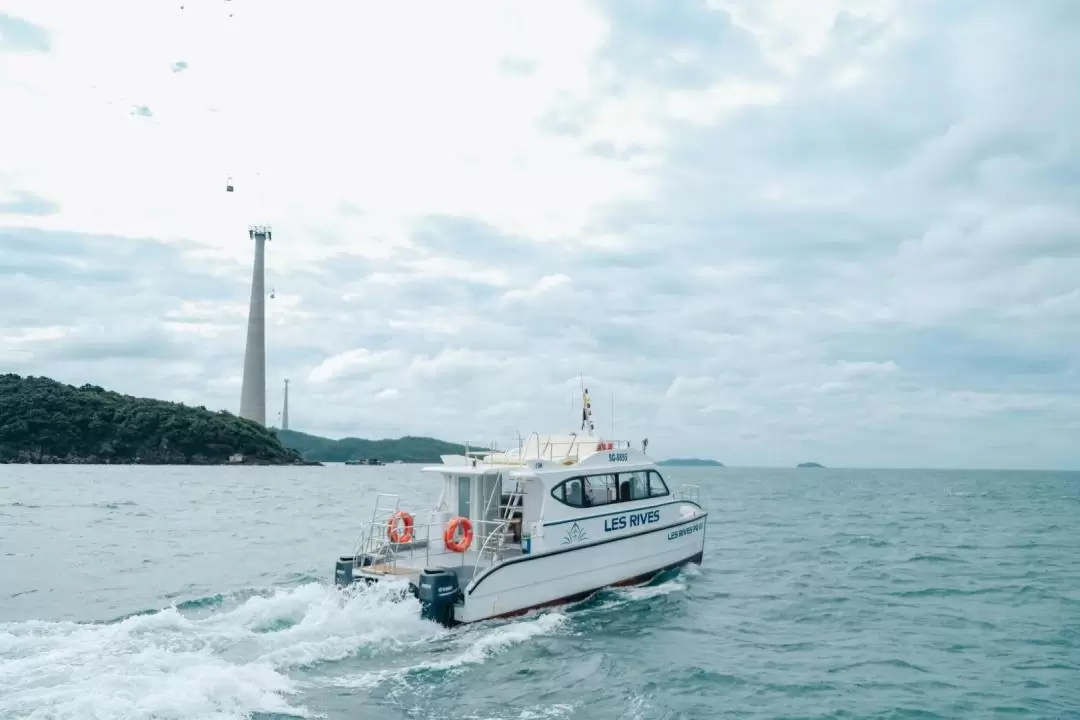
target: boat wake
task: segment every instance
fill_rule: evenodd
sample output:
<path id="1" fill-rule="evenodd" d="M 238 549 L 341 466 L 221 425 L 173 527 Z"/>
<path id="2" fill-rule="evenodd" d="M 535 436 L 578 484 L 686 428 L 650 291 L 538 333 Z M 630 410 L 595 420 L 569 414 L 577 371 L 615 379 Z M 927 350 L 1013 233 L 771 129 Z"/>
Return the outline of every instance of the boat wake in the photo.
<path id="1" fill-rule="evenodd" d="M 390 697 L 426 682 L 484 662 L 538 637 L 561 634 L 574 616 L 573 606 L 532 613 L 516 619 L 486 621 L 451 631 L 419 617 L 415 600 L 401 601 L 401 588 L 387 582 L 341 590 L 313 581 L 294 588 L 217 595 L 99 623 L 32 621 L 0 624 L 0 717 L 45 718 L 207 719 L 222 720 L 255 716 L 318 717 L 306 695 L 328 689 L 346 690 L 388 685 Z M 685 589 L 677 579 L 656 585 L 612 590 L 595 609 L 648 599 Z"/>
<path id="2" fill-rule="evenodd" d="M 47 622 L 37 621 L 0 624 L 0 686 L 7 688 L 0 696 L 0 717 L 49 718 L 243 718 L 257 712 L 309 718 L 309 711 L 290 702 L 302 688 L 288 671 L 361 654 L 375 654 L 405 645 L 427 642 L 447 632 L 435 624 L 421 620 L 413 603 L 393 602 L 397 589 L 387 585 L 344 594 L 325 584 L 314 583 L 269 592 L 219 596 L 104 623 Z"/>
<path id="3" fill-rule="evenodd" d="M 550 609 L 532 612 L 514 619 L 485 621 L 458 628 L 427 644 L 424 659 L 418 661 L 415 655 L 386 659 L 384 666 L 337 674 L 318 679 L 312 685 L 339 690 L 371 690 L 381 687 L 384 697 L 415 705 L 419 696 L 431 694 L 433 685 L 453 685 L 461 680 L 453 678 L 486 661 L 499 657 L 502 664 L 507 664 L 507 655 L 528 646 L 536 639 L 585 635 L 594 618 L 603 616 L 612 609 L 629 604 L 640 603 L 643 607 L 657 599 L 686 591 L 688 586 L 676 576 L 642 586 L 605 589 L 583 601 Z M 517 720 L 570 717 L 576 706 L 565 703 L 547 703 L 520 710 L 520 714 L 498 716 Z M 431 714 L 432 718 L 446 717 L 444 709 Z M 530 661 L 515 665 L 526 668 Z"/>
<path id="4" fill-rule="evenodd" d="M 454 632 L 445 646 L 432 648 L 430 653 L 435 659 L 372 671 L 325 678 L 314 684 L 326 687 L 351 688 L 370 688 L 390 680 L 405 681 L 414 676 L 425 676 L 452 671 L 482 662 L 513 646 L 521 644 L 534 637 L 553 633 L 565 624 L 567 616 L 556 611 L 521 620 L 511 620 L 497 626 L 476 626 Z"/>

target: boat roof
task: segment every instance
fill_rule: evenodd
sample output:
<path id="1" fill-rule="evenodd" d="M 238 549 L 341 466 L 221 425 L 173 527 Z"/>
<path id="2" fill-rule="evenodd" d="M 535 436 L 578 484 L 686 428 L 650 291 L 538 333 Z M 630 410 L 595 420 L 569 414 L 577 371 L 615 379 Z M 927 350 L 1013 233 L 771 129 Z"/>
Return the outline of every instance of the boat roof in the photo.
<path id="1" fill-rule="evenodd" d="M 553 473 L 564 474 L 568 471 L 590 470 L 594 472 L 602 472 L 604 468 L 618 468 L 626 472 L 657 467 L 655 462 L 623 441 L 609 441 L 589 435 L 533 433 L 527 440 L 523 439 L 519 447 L 503 451 L 489 449 L 485 450 L 468 451 L 464 454 L 441 455 L 442 464 L 423 467 L 421 471 L 430 472 L 478 475 L 493 471 L 509 471 L 510 476 L 537 477 Z"/>

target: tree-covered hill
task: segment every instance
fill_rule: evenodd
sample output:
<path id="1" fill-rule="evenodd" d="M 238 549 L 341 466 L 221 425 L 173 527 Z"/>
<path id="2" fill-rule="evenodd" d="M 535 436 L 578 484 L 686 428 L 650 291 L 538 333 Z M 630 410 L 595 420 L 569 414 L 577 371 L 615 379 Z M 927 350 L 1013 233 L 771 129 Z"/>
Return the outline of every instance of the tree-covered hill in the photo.
<path id="1" fill-rule="evenodd" d="M 282 465 L 300 462 L 299 456 L 282 445 L 271 430 L 225 411 L 213 412 L 205 408 L 120 394 L 91 385 L 76 387 L 47 378 L 0 374 L 0 462 L 61 463 L 226 464 L 234 453 L 242 455 L 245 463 Z"/>
<path id="2" fill-rule="evenodd" d="M 277 434 L 283 445 L 296 450 L 304 459 L 325 462 L 342 462 L 355 459 L 377 459 L 384 462 L 427 463 L 438 463 L 442 454 L 464 454 L 465 446 L 426 437 L 407 436 L 395 439 L 370 440 L 350 437 L 336 440 L 290 430 L 278 430 Z"/>

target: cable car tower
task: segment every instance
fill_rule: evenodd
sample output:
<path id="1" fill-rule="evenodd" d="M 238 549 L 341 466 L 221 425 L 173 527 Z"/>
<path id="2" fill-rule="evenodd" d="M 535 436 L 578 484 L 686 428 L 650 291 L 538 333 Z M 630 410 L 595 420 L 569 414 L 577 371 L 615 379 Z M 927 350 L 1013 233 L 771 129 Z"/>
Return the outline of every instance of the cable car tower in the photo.
<path id="1" fill-rule="evenodd" d="M 240 416 L 254 421 L 266 426 L 266 389 L 265 380 L 266 358 L 265 335 L 266 318 L 265 265 L 265 245 L 272 237 L 271 227 L 262 225 L 250 225 L 249 236 L 255 243 L 255 253 L 248 322 L 240 407 Z"/>

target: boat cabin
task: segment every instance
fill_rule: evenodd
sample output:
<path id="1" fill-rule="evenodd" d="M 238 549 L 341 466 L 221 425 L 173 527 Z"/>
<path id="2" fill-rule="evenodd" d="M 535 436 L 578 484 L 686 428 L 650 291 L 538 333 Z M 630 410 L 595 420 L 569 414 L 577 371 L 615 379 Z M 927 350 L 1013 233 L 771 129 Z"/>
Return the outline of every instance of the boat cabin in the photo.
<path id="1" fill-rule="evenodd" d="M 543 436 L 535 434 L 525 443 L 511 451 L 466 451 L 465 455 L 442 455 L 443 465 L 424 467 L 423 472 L 442 474 L 444 486 L 432 518 L 433 524 L 444 524 L 455 517 L 468 518 L 474 529 L 474 547 L 479 550 L 495 531 L 504 533 L 498 545 L 505 551 L 528 553 L 544 546 L 544 526 L 595 514 L 600 506 L 656 499 L 670 493 L 653 462 L 624 443 L 606 442 L 587 435 Z"/>
<path id="2" fill-rule="evenodd" d="M 655 463 L 627 443 L 600 440 L 590 435 L 534 435 L 511 450 L 466 450 L 464 454 L 441 456 L 442 464 L 423 467 L 421 473 L 440 475 L 443 491 L 429 512 L 401 507 L 397 495 L 381 495 L 354 551 L 354 558 L 372 557 L 370 567 L 358 558 L 357 574 L 418 576 L 424 568 L 453 568 L 463 583 L 479 571 L 513 558 L 561 547 L 658 522 L 679 510 L 664 499 L 671 494 Z"/>

